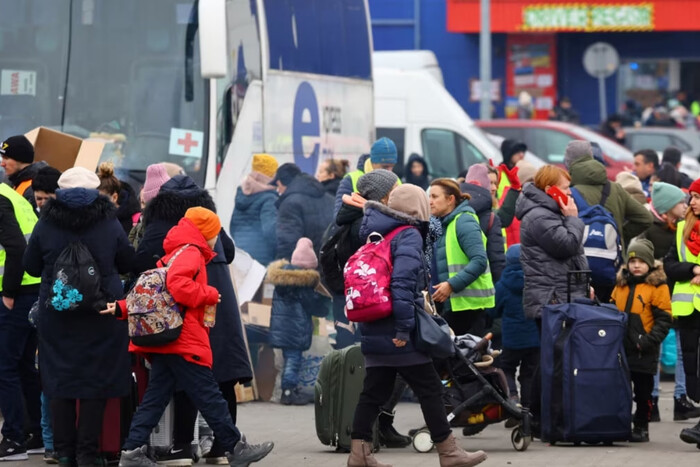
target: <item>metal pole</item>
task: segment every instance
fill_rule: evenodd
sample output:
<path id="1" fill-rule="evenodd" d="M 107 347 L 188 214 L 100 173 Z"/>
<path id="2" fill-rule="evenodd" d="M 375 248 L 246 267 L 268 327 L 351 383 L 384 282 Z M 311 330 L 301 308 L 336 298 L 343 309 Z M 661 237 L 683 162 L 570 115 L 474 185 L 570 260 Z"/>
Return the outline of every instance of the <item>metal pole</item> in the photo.
<path id="1" fill-rule="evenodd" d="M 421 0 L 414 0 L 414 49 L 419 50 L 421 47 Z"/>
<path id="2" fill-rule="evenodd" d="M 480 0 L 481 15 L 480 42 L 480 80 L 481 84 L 480 117 L 481 120 L 491 120 L 491 97 L 490 93 L 491 83 L 491 33 L 490 10 L 490 0 Z"/>
<path id="3" fill-rule="evenodd" d="M 601 123 L 606 121 L 607 117 L 607 107 L 606 92 L 605 79 L 602 75 L 598 77 L 599 91 L 599 95 L 600 115 Z"/>

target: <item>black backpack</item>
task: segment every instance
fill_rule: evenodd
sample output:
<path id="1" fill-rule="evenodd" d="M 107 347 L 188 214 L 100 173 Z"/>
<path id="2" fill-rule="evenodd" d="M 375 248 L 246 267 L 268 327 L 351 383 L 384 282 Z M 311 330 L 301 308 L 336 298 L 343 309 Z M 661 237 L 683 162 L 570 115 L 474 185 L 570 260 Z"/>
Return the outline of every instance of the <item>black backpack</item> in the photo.
<path id="1" fill-rule="evenodd" d="M 68 244 L 60 253 L 54 265 L 54 270 L 50 293 L 46 304 L 57 311 L 76 311 L 97 312 L 106 308 L 107 298 L 101 287 L 101 275 L 96 261 L 86 245 L 78 240 Z"/>
<path id="2" fill-rule="evenodd" d="M 352 224 L 345 224 L 338 227 L 334 222 L 325 232 L 323 238 L 328 238 L 323 242 L 319 255 L 319 262 L 323 281 L 328 290 L 337 295 L 343 295 L 345 292 L 344 275 L 344 267 L 350 257 L 356 252 L 352 250 L 352 242 L 350 237 Z"/>

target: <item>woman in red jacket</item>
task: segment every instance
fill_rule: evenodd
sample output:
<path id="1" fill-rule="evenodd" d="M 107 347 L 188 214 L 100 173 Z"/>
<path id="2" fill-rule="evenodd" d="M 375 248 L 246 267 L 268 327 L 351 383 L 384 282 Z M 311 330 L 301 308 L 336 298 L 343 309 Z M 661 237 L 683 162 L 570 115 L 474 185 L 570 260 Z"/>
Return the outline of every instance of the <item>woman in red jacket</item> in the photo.
<path id="1" fill-rule="evenodd" d="M 220 221 L 215 213 L 203 207 L 189 208 L 184 217 L 167 235 L 163 245 L 166 253 L 161 262 L 166 265 L 173 258 L 166 277 L 166 286 L 176 302 L 186 309 L 182 331 L 177 340 L 165 345 L 154 347 L 140 347 L 130 343 L 130 351 L 145 355 L 151 363 L 151 372 L 148 387 L 134 418 L 121 455 L 120 467 L 140 467 L 157 465 L 146 456 L 149 435 L 158 423 L 176 387 L 184 389 L 216 434 L 217 439 L 224 448 L 231 466 L 248 465 L 265 457 L 273 448 L 272 442 L 255 445 L 247 444 L 231 419 L 227 405 L 212 374 L 212 354 L 205 319 L 205 307 L 215 305 L 219 302 L 220 296 L 217 290 L 207 284 L 206 264 L 215 256 L 213 249 L 221 228 Z M 126 318 L 126 301 L 121 301 L 115 304 L 109 304 L 102 314 L 115 313 L 122 319 Z"/>

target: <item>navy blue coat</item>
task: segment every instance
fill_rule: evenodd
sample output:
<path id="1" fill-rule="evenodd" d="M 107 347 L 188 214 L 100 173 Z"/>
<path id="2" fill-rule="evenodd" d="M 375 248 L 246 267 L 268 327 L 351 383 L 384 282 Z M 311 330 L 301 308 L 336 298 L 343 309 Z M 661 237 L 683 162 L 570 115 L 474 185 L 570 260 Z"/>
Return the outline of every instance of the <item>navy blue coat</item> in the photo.
<path id="1" fill-rule="evenodd" d="M 312 242 L 317 256 L 322 245 L 322 238 L 326 229 L 333 221 L 333 198 L 326 193 L 320 182 L 304 173 L 294 178 L 276 203 L 278 208 L 277 229 L 277 250 L 276 255 L 278 259 L 290 259 L 299 239 L 303 237 L 309 238 Z"/>
<path id="2" fill-rule="evenodd" d="M 269 343 L 272 347 L 293 350 L 306 350 L 311 347 L 313 330 L 312 316 L 324 317 L 329 314 L 331 299 L 313 291 L 320 281 L 320 275 L 316 270 L 304 269 L 291 265 L 285 260 L 278 260 L 269 265 L 267 276 L 268 281 L 275 285 L 271 315 Z"/>
<path id="3" fill-rule="evenodd" d="M 40 368 L 43 389 L 49 398 L 109 398 L 126 396 L 130 390 L 130 364 L 127 323 L 111 316 L 88 312 L 58 312 L 46 306 L 52 283 L 54 264 L 61 251 L 71 242 L 79 240 L 89 249 L 97 264 L 101 275 L 102 287 L 109 301 L 123 298 L 123 287 L 119 274 L 129 271 L 134 252 L 116 215 L 116 207 L 96 190 L 77 189 L 57 190 L 57 198 L 51 201 L 41 210 L 41 217 L 34 229 L 25 252 L 23 262 L 27 272 L 42 279 L 39 298 L 39 316 L 38 323 Z"/>
<path id="4" fill-rule="evenodd" d="M 421 291 L 426 285 L 426 273 L 423 255 L 424 239 L 428 227 L 427 223 L 372 201 L 368 201 L 364 208 L 365 216 L 360 231 L 360 237 L 364 242 L 371 233 L 376 232 L 385 235 L 399 227 L 407 225 L 414 227 L 401 232 L 392 239 L 391 246 L 393 268 L 391 282 L 391 290 L 393 305 L 393 314 L 382 320 L 358 324 L 361 331 L 361 349 L 366 358 L 366 366 L 408 366 L 422 364 L 431 361 L 429 357 L 417 350 L 414 345 L 412 335 L 415 328 L 415 316 L 416 308 L 422 309 L 424 305 Z M 392 341 L 395 338 L 408 341 L 404 347 L 397 348 Z"/>
<path id="5" fill-rule="evenodd" d="M 509 349 L 522 349 L 539 347 L 539 332 L 534 320 L 526 318 L 523 307 L 524 274 L 520 262 L 520 244 L 510 246 L 506 258 L 507 263 L 500 280 L 496 285 L 496 307 L 490 312 L 494 318 L 502 317 L 502 339 L 503 347 Z"/>
<path id="6" fill-rule="evenodd" d="M 240 186 L 236 194 L 234 209 L 230 224 L 230 233 L 237 246 L 247 252 L 257 261 L 266 267 L 274 259 L 276 251 L 276 237 L 277 211 L 275 204 L 278 198 L 277 194 L 274 190 L 245 194 Z"/>

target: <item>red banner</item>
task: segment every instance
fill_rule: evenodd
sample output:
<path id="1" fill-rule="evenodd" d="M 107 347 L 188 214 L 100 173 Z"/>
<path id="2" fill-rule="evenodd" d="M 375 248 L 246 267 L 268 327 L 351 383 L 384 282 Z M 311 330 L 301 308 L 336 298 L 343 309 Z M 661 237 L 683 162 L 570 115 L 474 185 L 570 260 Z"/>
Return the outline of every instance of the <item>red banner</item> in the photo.
<path id="1" fill-rule="evenodd" d="M 554 34 L 511 34 L 507 36 L 506 75 L 506 118 L 528 118 L 547 119 L 556 102 L 556 42 Z M 521 105 L 527 100 L 524 92 L 531 97 L 530 112 L 527 105 Z"/>

